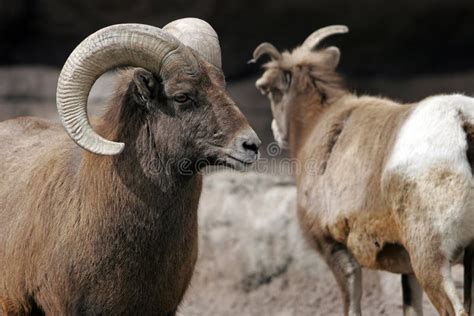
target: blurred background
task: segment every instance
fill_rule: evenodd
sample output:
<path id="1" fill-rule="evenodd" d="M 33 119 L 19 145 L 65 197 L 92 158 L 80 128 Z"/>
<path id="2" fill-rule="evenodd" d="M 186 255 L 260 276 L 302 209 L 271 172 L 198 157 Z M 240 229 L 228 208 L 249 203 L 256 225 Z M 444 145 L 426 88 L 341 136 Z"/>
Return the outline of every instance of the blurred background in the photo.
<path id="1" fill-rule="evenodd" d="M 392 1 L 370 0 L 251 0 L 229 1 L 207 0 L 136 0 L 132 1 L 100 0 L 0 0 L 0 121 L 22 115 L 34 115 L 57 120 L 54 98 L 57 78 L 61 67 L 68 55 L 79 42 L 97 29 L 114 23 L 133 22 L 163 26 L 174 19 L 190 16 L 201 18 L 209 22 L 219 34 L 223 56 L 223 65 L 231 93 L 265 144 L 272 142 L 270 127 L 271 114 L 268 101 L 255 90 L 254 83 L 260 72 L 259 65 L 247 65 L 255 46 L 264 41 L 272 42 L 278 49 L 290 49 L 299 44 L 314 30 L 332 24 L 344 24 L 350 27 L 349 34 L 332 37 L 326 44 L 339 46 L 343 55 L 339 69 L 344 76 L 350 89 L 360 94 L 368 93 L 390 97 L 400 101 L 411 102 L 433 94 L 459 92 L 470 95 L 474 94 L 474 0 L 404 0 Z M 225 173 L 208 176 L 201 207 L 205 209 L 201 218 L 201 255 L 192 288 L 182 310 L 182 315 L 315 315 L 341 315 L 342 309 L 336 285 L 325 265 L 302 243 L 293 215 L 294 189 L 291 178 L 266 175 L 246 175 Z M 366 315 L 401 314 L 401 299 L 398 276 L 368 272 L 364 302 Z M 103 76 L 95 86 L 90 99 L 92 113 L 97 113 L 114 86 L 114 73 Z M 218 203 L 211 197 L 222 196 Z"/>

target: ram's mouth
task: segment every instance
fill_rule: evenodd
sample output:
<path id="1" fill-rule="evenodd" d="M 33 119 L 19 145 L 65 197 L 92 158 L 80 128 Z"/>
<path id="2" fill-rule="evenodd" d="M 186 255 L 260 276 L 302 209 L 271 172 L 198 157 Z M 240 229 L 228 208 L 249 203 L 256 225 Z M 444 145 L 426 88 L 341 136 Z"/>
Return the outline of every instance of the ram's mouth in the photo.
<path id="1" fill-rule="evenodd" d="M 240 158 L 231 155 L 227 155 L 226 160 L 227 164 L 229 164 L 232 168 L 240 170 L 240 169 L 244 169 L 246 167 L 250 167 L 248 166 L 252 165 L 255 160 L 250 161 L 244 160 Z"/>
<path id="2" fill-rule="evenodd" d="M 231 155 L 226 155 L 226 156 L 220 159 L 219 160 L 219 164 L 221 165 L 235 170 L 242 171 L 251 166 L 253 162 L 247 161 Z"/>
<path id="3" fill-rule="evenodd" d="M 234 170 L 243 171 L 245 170 L 252 165 L 255 161 L 256 160 L 249 160 L 238 157 L 234 155 L 228 154 L 226 154 L 217 159 L 216 164 L 217 165 L 224 166 L 230 168 Z"/>
<path id="4" fill-rule="evenodd" d="M 211 164 L 223 166 L 236 170 L 243 171 L 252 165 L 258 158 L 259 154 L 249 150 L 232 148 L 233 147 L 221 146 L 215 144 L 207 143 L 211 151 L 209 153 L 211 157 L 215 157 L 211 163 Z"/>

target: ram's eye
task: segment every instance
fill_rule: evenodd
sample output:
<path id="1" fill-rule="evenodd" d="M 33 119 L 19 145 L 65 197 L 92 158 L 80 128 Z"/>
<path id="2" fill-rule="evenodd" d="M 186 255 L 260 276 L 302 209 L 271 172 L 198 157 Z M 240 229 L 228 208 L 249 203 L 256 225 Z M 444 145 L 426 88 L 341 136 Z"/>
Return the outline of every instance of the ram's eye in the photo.
<path id="1" fill-rule="evenodd" d="M 289 71 L 285 71 L 284 74 L 285 81 L 286 87 L 284 88 L 289 88 L 291 84 L 292 77 L 292 73 Z"/>
<path id="2" fill-rule="evenodd" d="M 178 94 L 174 96 L 174 100 L 179 103 L 183 103 L 189 100 L 189 97 L 185 94 Z"/>

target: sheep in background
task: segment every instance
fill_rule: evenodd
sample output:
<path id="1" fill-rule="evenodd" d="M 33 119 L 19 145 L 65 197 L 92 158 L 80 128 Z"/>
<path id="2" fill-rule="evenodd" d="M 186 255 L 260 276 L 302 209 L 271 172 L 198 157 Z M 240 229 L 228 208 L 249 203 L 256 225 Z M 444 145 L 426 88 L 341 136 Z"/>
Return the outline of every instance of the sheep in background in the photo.
<path id="1" fill-rule="evenodd" d="M 195 19 L 185 19 L 164 28 L 169 32 L 150 26 L 137 24 L 124 24 L 107 27 L 91 35 L 77 47 L 66 62 L 58 81 L 57 104 L 62 122 L 74 143 L 58 125 L 35 118 L 20 118 L 0 123 L 0 229 L 0 305 L 5 315 L 23 315 L 43 312 L 48 315 L 121 315 L 126 314 L 149 315 L 174 315 L 191 278 L 197 255 L 197 210 L 201 189 L 202 177 L 198 169 L 203 163 L 241 168 L 256 160 L 260 141 L 226 91 L 224 76 L 221 69 L 219 44 L 214 30 L 206 22 Z M 116 91 L 105 113 L 92 130 L 86 112 L 87 98 L 94 81 L 106 71 L 119 66 L 143 67 L 125 71 L 120 76 Z M 179 32 L 183 27 L 194 34 L 195 43 Z"/>
<path id="2" fill-rule="evenodd" d="M 297 202 L 300 225 L 305 236 L 327 261 L 342 291 L 345 315 L 360 315 L 361 283 L 361 267 L 385 270 L 402 274 L 405 315 L 422 315 L 422 288 L 438 311 L 450 315 L 467 315 L 471 310 L 471 286 L 472 252 L 466 251 L 464 258 L 466 275 L 464 308 L 451 277 L 451 265 L 463 259 L 463 251 L 471 245 L 474 239 L 474 224 L 472 164 L 474 149 L 474 99 L 461 95 L 442 95 L 430 97 L 413 104 L 400 104 L 387 99 L 351 94 L 344 86 L 343 81 L 335 70 L 339 62 L 340 52 L 337 47 L 317 48 L 322 40 L 331 35 L 349 31 L 346 26 L 330 26 L 319 30 L 310 35 L 301 46 L 290 52 L 281 53 L 270 43 L 262 43 L 254 52 L 254 61 L 266 53 L 272 60 L 264 65 L 265 72 L 256 82 L 257 88 L 270 99 L 274 119 L 272 125 L 275 138 L 282 147 L 289 147 L 291 156 L 297 160 L 302 171 L 296 174 L 298 193 Z"/>

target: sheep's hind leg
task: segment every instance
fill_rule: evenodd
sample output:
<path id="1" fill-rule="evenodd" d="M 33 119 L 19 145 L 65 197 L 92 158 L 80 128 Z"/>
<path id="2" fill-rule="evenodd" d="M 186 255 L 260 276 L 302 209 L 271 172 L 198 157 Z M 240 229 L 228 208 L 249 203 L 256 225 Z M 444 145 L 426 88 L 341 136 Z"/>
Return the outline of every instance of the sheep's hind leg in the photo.
<path id="1" fill-rule="evenodd" d="M 474 309 L 472 305 L 473 303 L 473 297 L 474 291 L 472 279 L 473 274 L 473 270 L 474 248 L 472 247 L 465 248 L 464 261 L 464 307 L 469 315 L 474 315 Z"/>
<path id="2" fill-rule="evenodd" d="M 326 241 L 323 247 L 323 254 L 326 261 L 333 273 L 342 292 L 344 301 L 344 314 L 351 316 L 361 316 L 361 308 L 360 306 L 362 290 L 362 274 L 360 265 L 349 251 L 341 244 L 334 242 L 329 243 Z"/>
<path id="3" fill-rule="evenodd" d="M 412 261 L 412 266 L 414 270 L 416 277 L 432 303 L 441 315 L 456 316 L 467 316 L 460 298 L 457 293 L 455 285 L 451 275 L 451 262 L 437 249 L 429 249 L 431 245 L 422 244 L 418 244 L 414 252 L 410 253 Z M 419 250 L 418 254 L 416 250 Z"/>
<path id="4" fill-rule="evenodd" d="M 415 276 L 412 274 L 402 274 L 401 281 L 402 285 L 403 303 L 403 316 L 422 316 L 423 314 L 422 297 L 423 299 L 423 291 Z"/>

